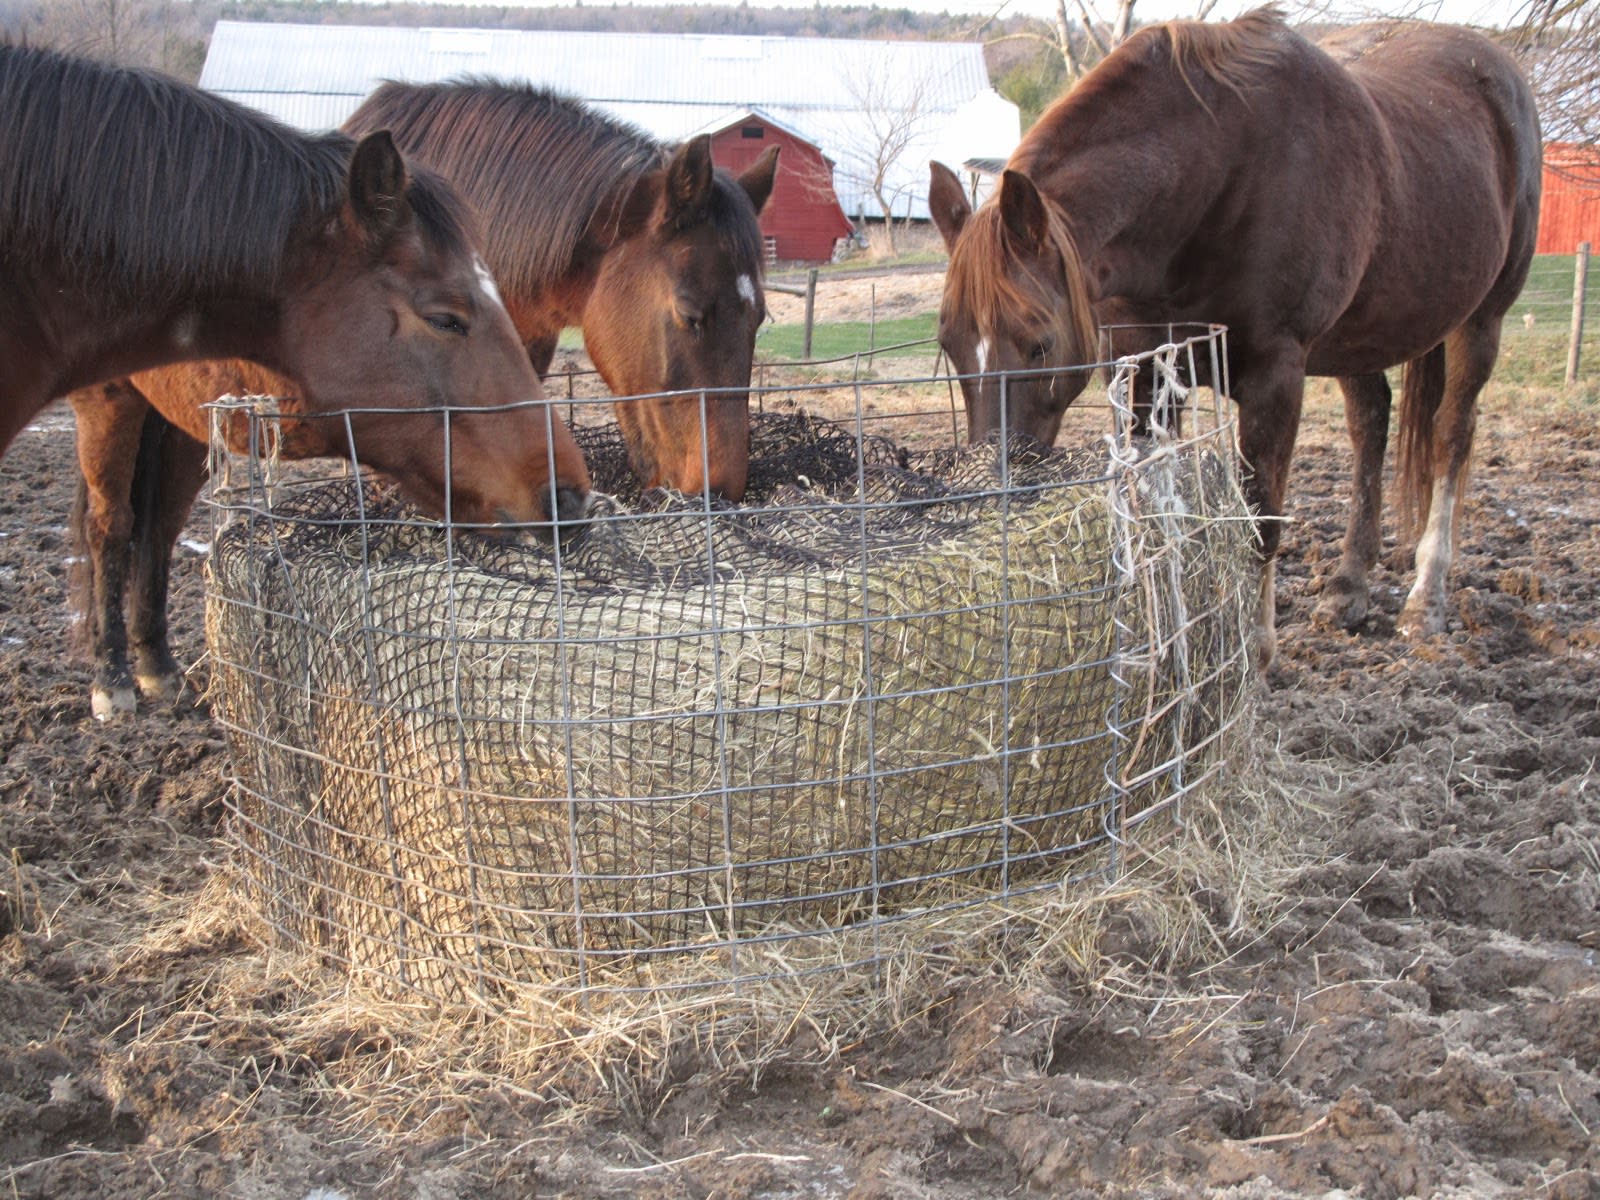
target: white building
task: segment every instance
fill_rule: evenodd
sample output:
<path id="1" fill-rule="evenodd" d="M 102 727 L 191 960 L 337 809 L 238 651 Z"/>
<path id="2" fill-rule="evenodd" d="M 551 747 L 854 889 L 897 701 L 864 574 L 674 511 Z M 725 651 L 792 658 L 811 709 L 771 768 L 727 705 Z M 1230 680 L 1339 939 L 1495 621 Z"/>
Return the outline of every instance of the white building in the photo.
<path id="1" fill-rule="evenodd" d="M 896 216 L 927 217 L 928 160 L 936 158 L 954 167 L 971 158 L 1007 158 L 1021 136 L 1019 110 L 990 89 L 981 46 L 975 43 L 900 42 L 803 38 L 337 26 L 218 21 L 199 85 L 310 131 L 337 127 L 380 81 L 432 82 L 467 76 L 531 82 L 582 98 L 664 141 L 681 141 L 735 109 L 756 108 L 813 140 L 836 164 L 835 190 L 849 216 L 880 213 L 869 187 L 873 161 L 894 138 L 905 140 L 886 179 Z"/>

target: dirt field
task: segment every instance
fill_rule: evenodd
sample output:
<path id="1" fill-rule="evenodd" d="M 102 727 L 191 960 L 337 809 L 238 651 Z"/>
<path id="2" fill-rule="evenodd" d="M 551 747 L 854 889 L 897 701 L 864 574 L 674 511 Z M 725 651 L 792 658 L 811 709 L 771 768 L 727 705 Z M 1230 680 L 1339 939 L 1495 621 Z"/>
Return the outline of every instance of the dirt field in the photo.
<path id="1" fill-rule="evenodd" d="M 1315 585 L 1341 534 L 1348 459 L 1339 410 L 1324 397 L 1310 406 L 1292 483 L 1293 515 L 1280 570 L 1280 653 L 1259 698 L 1283 799 L 1269 810 L 1276 856 L 1239 858 L 1245 877 L 1195 880 L 1205 936 L 1174 943 L 1127 887 L 1103 898 L 1098 943 L 1030 975 L 967 973 L 883 1036 L 746 1073 L 729 1064 L 687 1063 L 642 1105 L 608 1102 L 601 1086 L 581 1113 L 501 1079 L 461 1079 L 451 1101 L 401 1106 L 395 1037 L 381 1022 L 307 1035 L 293 1017 L 305 998 L 233 918 L 186 922 L 229 850 L 221 838 L 226 754 L 203 709 L 190 702 L 119 727 L 90 720 L 87 670 L 69 656 L 65 586 L 72 444 L 68 416 L 51 412 L 0 460 L 0 996 L 0 1196 L 344 1198 L 569 1197 L 933 1198 L 1050 1197 L 1600 1197 L 1600 411 L 1499 393 L 1485 402 L 1449 634 L 1415 647 L 1393 636 L 1406 579 L 1393 560 L 1378 574 L 1375 618 L 1355 636 L 1310 627 Z M 175 573 L 175 637 L 183 655 L 202 651 L 200 569 L 193 550 Z"/>

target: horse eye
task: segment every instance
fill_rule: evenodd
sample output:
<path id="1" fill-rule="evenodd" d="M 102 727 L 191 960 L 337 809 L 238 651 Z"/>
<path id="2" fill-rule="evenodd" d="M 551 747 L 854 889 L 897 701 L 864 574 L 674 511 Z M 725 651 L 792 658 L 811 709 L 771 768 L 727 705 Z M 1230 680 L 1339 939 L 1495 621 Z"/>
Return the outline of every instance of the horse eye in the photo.
<path id="1" fill-rule="evenodd" d="M 463 320 L 454 314 L 448 313 L 431 313 L 424 316 L 427 323 L 437 330 L 461 336 L 468 336 L 468 326 Z"/>
<path id="2" fill-rule="evenodd" d="M 1030 360 L 1037 363 L 1042 363 L 1048 358 L 1051 348 L 1051 343 L 1047 340 L 1041 340 L 1033 345 L 1029 353 Z"/>

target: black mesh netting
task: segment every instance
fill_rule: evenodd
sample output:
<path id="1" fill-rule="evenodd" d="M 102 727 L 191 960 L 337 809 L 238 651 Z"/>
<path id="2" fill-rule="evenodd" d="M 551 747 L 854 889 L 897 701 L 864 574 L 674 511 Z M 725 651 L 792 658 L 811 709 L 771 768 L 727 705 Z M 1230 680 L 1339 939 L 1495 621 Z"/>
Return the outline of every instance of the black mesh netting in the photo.
<path id="1" fill-rule="evenodd" d="M 277 488 L 270 508 L 221 501 L 227 518 L 213 543 L 207 620 L 218 712 L 233 734 L 247 870 L 278 927 L 390 976 L 461 993 L 490 980 L 589 981 L 589 971 L 689 947 L 835 927 L 1052 878 L 1105 837 L 1126 797 L 1113 785 L 1149 772 L 1173 743 L 1213 735 L 1225 718 L 1226 680 L 1237 660 L 1238 611 L 1220 611 L 1241 550 L 1237 520 L 1184 535 L 1176 603 L 1187 658 L 1180 677 L 1146 646 L 1148 686 L 1118 687 L 1131 628 L 1149 629 L 1153 602 L 1115 569 L 1118 535 L 1103 453 L 1011 446 L 1000 486 L 996 446 L 918 455 L 803 416 L 758 416 L 753 427 L 751 493 L 742 506 L 661 493 L 599 499 L 590 528 L 560 550 L 484 538 L 417 519 L 384 488 L 345 479 Z M 615 430 L 581 434 L 598 489 L 625 496 L 633 489 Z M 1208 493 L 1229 505 L 1215 461 L 1187 459 L 1165 486 L 1190 511 Z M 1153 736 L 1122 725 L 1139 708 L 1164 722 Z"/>

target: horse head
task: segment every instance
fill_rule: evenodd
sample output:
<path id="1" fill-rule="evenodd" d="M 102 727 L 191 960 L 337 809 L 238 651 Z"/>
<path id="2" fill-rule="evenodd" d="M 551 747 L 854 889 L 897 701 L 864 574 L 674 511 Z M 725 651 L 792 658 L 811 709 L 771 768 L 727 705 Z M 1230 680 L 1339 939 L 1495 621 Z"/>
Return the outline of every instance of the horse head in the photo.
<path id="1" fill-rule="evenodd" d="M 939 320 L 939 342 L 959 376 L 968 417 L 969 441 L 980 441 L 1002 430 L 1053 442 L 1065 410 L 1086 386 L 1088 373 L 1063 370 L 1096 361 L 1096 327 L 1081 261 L 1063 220 L 1024 173 L 1006 169 L 997 196 L 974 212 L 955 173 L 938 162 L 931 163 L 930 211 L 950 254 Z"/>
<path id="2" fill-rule="evenodd" d="M 387 132 L 362 138 L 350 157 L 347 192 L 337 215 L 303 239 L 286 265 L 276 366 L 298 381 L 306 413 L 346 410 L 361 460 L 394 476 L 412 499 L 429 512 L 465 523 L 531 525 L 582 519 L 591 482 L 572 434 L 544 401 L 542 388 L 450 190 L 427 172 L 409 173 Z"/>
<path id="3" fill-rule="evenodd" d="M 778 149 L 771 148 L 737 178 L 712 166 L 709 137 L 699 136 L 677 148 L 666 163 L 623 186 L 596 212 L 585 238 L 603 258 L 582 318 L 586 349 L 618 397 L 674 392 L 620 403 L 617 412 L 635 470 L 646 486 L 665 485 L 690 494 L 706 490 L 736 500 L 743 497 L 748 475 L 748 391 L 757 332 L 766 315 L 759 213 L 772 192 Z"/>

